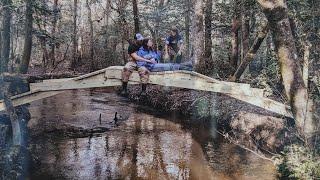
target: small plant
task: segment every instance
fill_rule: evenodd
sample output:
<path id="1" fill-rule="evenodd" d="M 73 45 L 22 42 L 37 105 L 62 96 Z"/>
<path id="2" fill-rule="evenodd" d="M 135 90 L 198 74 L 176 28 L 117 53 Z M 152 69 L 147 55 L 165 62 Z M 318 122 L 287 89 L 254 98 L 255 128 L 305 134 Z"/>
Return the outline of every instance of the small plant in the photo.
<path id="1" fill-rule="evenodd" d="M 281 174 L 281 178 L 286 179 L 320 179 L 320 157 L 311 150 L 309 148 L 294 144 L 285 148 L 283 152 L 284 155 L 279 159 L 278 164 L 278 170 Z"/>

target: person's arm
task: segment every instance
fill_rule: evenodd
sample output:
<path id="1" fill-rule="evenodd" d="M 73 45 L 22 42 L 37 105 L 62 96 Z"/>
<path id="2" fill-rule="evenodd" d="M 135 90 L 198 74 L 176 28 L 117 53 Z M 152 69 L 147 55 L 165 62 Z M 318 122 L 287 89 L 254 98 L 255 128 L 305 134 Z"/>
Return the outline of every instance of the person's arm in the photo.
<path id="1" fill-rule="evenodd" d="M 182 39 L 182 37 L 178 42 L 178 49 L 179 49 L 177 54 L 180 55 L 181 55 L 184 49 L 184 43 Z"/>
<path id="2" fill-rule="evenodd" d="M 164 59 L 169 59 L 169 55 L 168 50 L 169 47 L 168 46 L 170 42 L 169 43 L 169 38 L 167 38 L 165 42 L 165 48 Z"/>
<path id="3" fill-rule="evenodd" d="M 149 60 L 140 56 L 135 52 L 129 55 L 133 58 L 134 61 L 143 61 L 151 63 L 155 63 L 153 62 L 155 61 Z"/>

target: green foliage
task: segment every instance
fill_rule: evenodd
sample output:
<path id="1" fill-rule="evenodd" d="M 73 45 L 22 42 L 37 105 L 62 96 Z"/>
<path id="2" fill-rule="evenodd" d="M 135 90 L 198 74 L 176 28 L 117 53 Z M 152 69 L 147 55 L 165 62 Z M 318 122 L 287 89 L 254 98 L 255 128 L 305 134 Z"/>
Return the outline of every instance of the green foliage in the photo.
<path id="1" fill-rule="evenodd" d="M 278 166 L 278 170 L 281 174 L 281 178 L 290 179 L 319 179 L 320 177 L 320 157 L 312 151 L 309 148 L 294 144 L 285 148 L 284 153 L 283 151 L 284 156 L 280 158 L 280 162 Z"/>

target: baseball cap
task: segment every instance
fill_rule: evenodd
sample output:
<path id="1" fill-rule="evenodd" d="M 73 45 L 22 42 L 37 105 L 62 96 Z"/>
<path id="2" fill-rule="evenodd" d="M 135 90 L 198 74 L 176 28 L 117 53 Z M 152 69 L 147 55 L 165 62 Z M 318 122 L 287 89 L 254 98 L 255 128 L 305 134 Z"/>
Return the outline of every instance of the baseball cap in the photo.
<path id="1" fill-rule="evenodd" d="M 134 36 L 135 39 L 141 41 L 139 40 L 144 40 L 144 36 L 143 38 L 142 34 L 139 33 L 135 34 L 135 38 Z"/>

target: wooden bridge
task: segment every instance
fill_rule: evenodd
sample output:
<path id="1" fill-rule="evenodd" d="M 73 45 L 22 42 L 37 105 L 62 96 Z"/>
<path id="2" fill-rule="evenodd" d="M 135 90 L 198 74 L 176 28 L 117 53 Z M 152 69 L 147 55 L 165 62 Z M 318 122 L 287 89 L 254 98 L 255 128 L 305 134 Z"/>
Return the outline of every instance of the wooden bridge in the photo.
<path id="1" fill-rule="evenodd" d="M 165 72 L 155 72 L 150 74 L 149 84 L 190 89 L 220 93 L 222 93 L 232 97 L 267 110 L 287 117 L 292 117 L 292 113 L 289 107 L 279 102 L 264 97 L 264 89 L 251 88 L 249 84 L 237 83 L 221 81 L 211 78 L 195 72 L 183 71 L 167 71 Z M 55 95 L 60 93 L 64 90 L 91 88 L 115 86 L 121 86 L 121 72 L 123 68 L 122 66 L 114 66 L 97 71 L 74 78 L 58 79 L 44 80 L 39 83 L 30 83 L 30 91 L 28 92 L 11 97 L 13 106 L 18 106 Z M 129 80 L 129 84 L 140 84 L 140 79 L 138 73 L 134 72 Z M 6 110 L 4 102 L 0 99 L 0 111 Z"/>

